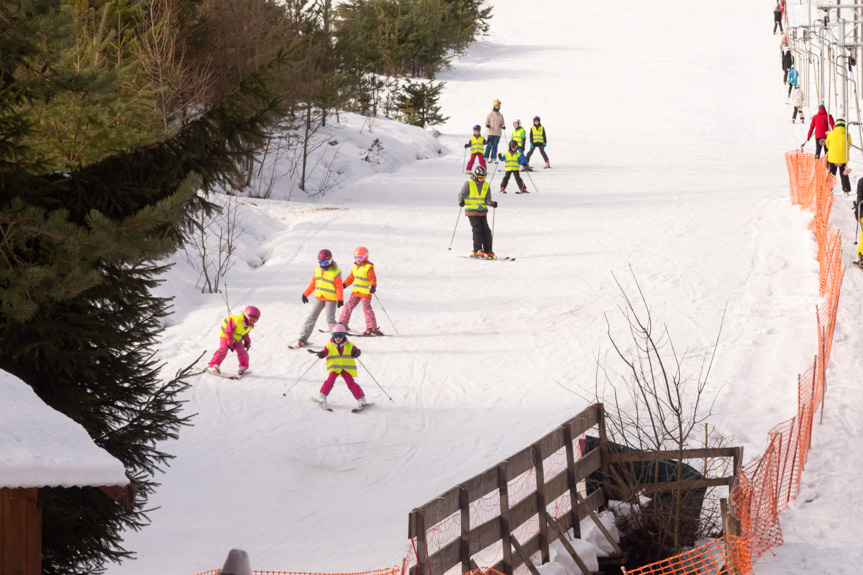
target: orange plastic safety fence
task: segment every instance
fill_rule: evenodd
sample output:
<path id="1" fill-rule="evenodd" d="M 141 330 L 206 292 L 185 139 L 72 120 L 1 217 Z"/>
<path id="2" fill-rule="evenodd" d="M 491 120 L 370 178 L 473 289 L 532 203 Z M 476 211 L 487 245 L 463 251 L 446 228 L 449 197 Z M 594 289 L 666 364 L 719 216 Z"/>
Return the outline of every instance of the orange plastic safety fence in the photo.
<path id="1" fill-rule="evenodd" d="M 378 569 L 369 571 L 350 573 L 344 573 L 328 574 L 304 572 L 279 571 L 257 570 L 253 570 L 251 574 L 264 575 L 397 575 L 400 573 L 400 569 L 397 565 L 390 568 Z M 220 570 L 209 570 L 195 575 L 219 575 Z"/>
<path id="2" fill-rule="evenodd" d="M 798 409 L 794 417 L 776 426 L 769 432 L 767 448 L 760 458 L 740 470 L 737 487 L 730 493 L 732 509 L 740 523 L 740 537 L 728 536 L 660 562 L 629 571 L 630 574 L 646 574 L 681 575 L 697 572 L 733 572 L 745 575 L 752 572 L 751 565 L 766 552 L 784 543 L 778 515 L 798 493 L 803 468 L 808 458 L 813 426 L 817 412 L 823 404 L 825 387 L 824 376 L 831 349 L 844 270 L 840 233 L 829 227 L 830 214 L 834 203 L 833 190 L 837 179 L 827 171 L 825 158 L 816 160 L 813 155 L 797 151 L 786 153 L 791 202 L 814 214 L 811 226 L 817 243 L 819 268 L 819 294 L 824 299 L 816 308 L 818 347 L 813 357 L 801 360 L 810 366 L 798 379 Z"/>

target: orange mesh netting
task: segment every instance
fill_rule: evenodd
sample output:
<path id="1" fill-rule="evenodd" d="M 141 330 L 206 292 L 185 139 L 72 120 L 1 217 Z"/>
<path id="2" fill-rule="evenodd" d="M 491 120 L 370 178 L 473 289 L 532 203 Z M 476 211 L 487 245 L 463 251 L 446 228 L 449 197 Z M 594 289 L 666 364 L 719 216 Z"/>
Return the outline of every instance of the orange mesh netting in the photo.
<path id="1" fill-rule="evenodd" d="M 819 294 L 824 299 L 816 309 L 818 347 L 813 355 L 799 360 L 809 368 L 798 378 L 798 409 L 794 417 L 777 425 L 769 432 L 767 448 L 760 458 L 740 470 L 737 487 L 730 494 L 732 509 L 740 524 L 740 537 L 730 535 L 671 558 L 623 573 L 680 575 L 697 572 L 716 573 L 724 570 L 745 575 L 752 572 L 752 564 L 767 551 L 784 544 L 778 515 L 798 493 L 802 472 L 808 456 L 816 413 L 823 404 L 825 385 L 824 376 L 831 349 L 843 276 L 841 235 L 829 227 L 829 220 L 834 201 L 833 189 L 837 179 L 827 171 L 826 158 L 816 160 L 813 155 L 798 150 L 785 154 L 789 177 L 789 191 L 792 203 L 814 214 L 811 228 L 817 241 L 819 269 Z"/>

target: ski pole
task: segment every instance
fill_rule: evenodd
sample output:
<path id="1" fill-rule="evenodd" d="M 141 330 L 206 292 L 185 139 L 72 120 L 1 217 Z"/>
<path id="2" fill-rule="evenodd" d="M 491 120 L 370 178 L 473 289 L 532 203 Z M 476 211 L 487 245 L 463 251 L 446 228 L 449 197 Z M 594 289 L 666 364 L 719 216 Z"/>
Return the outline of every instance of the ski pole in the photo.
<path id="1" fill-rule="evenodd" d="M 228 310 L 228 314 L 231 315 L 231 311 L 228 300 L 228 289 L 226 281 L 224 284 L 224 288 L 223 299 L 226 304 L 226 306 Z"/>
<path id="2" fill-rule="evenodd" d="M 397 335 L 400 335 L 390 317 L 386 311 L 381 301 L 378 296 L 375 294 L 374 295 L 381 307 L 394 329 Z"/>
<path id="3" fill-rule="evenodd" d="M 283 393 L 283 397 L 285 397 L 299 382 L 311 369 L 317 362 L 320 358 L 316 358 L 306 370 L 287 391 Z"/>
<path id="4" fill-rule="evenodd" d="M 533 178 L 529 175 L 530 173 L 529 169 L 528 171 L 525 172 L 525 174 L 527 174 L 529 179 L 530 179 L 532 185 L 535 189 L 538 194 L 539 192 L 539 191 L 532 179 Z"/>
<path id="5" fill-rule="evenodd" d="M 499 164 L 497 162 L 495 165 L 495 169 L 489 181 L 489 186 L 491 186 L 491 184 L 494 180 Z"/>
<path id="6" fill-rule="evenodd" d="M 462 164 L 463 168 L 463 170 L 466 170 L 466 160 L 467 148 L 465 148 L 464 151 Z"/>
<path id="7" fill-rule="evenodd" d="M 450 245 L 448 249 L 449 250 L 451 251 L 451 247 L 453 243 L 455 234 L 457 229 L 457 225 L 460 218 L 462 208 L 460 206 L 459 212 L 451 241 Z"/>
<path id="8" fill-rule="evenodd" d="M 363 368 L 378 386 L 391 402 L 393 402 L 393 399 L 391 398 L 380 384 L 369 371 L 359 358 L 356 358 L 357 361 Z"/>
<path id="9" fill-rule="evenodd" d="M 861 226 L 860 217 L 860 202 L 859 199 L 855 207 L 856 222 L 855 229 L 855 238 L 854 245 L 858 245 L 858 239 Z"/>
<path id="10" fill-rule="evenodd" d="M 492 235 L 492 239 L 494 235 L 495 222 L 496 210 L 496 209 L 497 208 L 493 208 L 493 216 Z"/>

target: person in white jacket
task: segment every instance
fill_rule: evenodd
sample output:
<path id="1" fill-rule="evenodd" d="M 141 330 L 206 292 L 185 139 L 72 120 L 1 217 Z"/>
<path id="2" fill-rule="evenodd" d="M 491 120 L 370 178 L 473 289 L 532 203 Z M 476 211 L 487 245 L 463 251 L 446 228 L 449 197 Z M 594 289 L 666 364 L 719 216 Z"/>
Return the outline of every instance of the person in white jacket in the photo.
<path id="1" fill-rule="evenodd" d="M 800 116 L 800 122 L 805 123 L 804 117 L 804 113 L 803 109 L 805 96 L 802 89 L 799 86 L 794 88 L 792 95 L 792 101 L 794 108 L 792 119 L 793 124 L 796 120 L 798 112 Z"/>

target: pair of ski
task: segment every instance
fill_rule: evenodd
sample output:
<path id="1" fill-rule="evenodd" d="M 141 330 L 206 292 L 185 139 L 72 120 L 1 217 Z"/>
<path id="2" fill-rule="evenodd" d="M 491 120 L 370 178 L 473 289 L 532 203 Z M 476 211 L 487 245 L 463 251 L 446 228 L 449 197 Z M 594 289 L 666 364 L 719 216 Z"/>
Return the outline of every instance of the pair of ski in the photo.
<path id="1" fill-rule="evenodd" d="M 529 191 L 525 190 L 518 190 L 520 191 L 516 191 L 515 194 L 526 194 L 530 193 Z M 509 193 L 505 190 L 500 190 L 500 193 L 505 194 Z"/>
<path id="2" fill-rule="evenodd" d="M 238 380 L 250 373 L 250 370 L 246 370 L 243 374 L 225 374 L 218 372 L 210 371 L 209 368 L 202 368 L 197 372 L 191 375 L 197 375 L 208 374 L 223 378 L 225 379 Z"/>
<path id="3" fill-rule="evenodd" d="M 468 256 L 458 256 L 460 257 L 470 259 L 490 261 L 515 261 L 516 258 L 512 257 L 502 257 L 490 258 L 479 256 L 475 256 L 472 255 Z"/>
<path id="4" fill-rule="evenodd" d="M 381 333 L 377 334 L 355 333 L 347 332 L 347 335 L 351 337 L 381 337 L 389 335 Z M 318 329 L 319 333 L 330 334 L 332 333 L 328 330 Z"/>
<path id="5" fill-rule="evenodd" d="M 333 409 L 322 402 L 318 400 L 318 398 L 312 395 L 311 400 L 324 410 L 329 412 L 333 412 Z M 357 413 L 375 404 L 373 402 L 369 402 L 361 407 L 356 407 L 351 409 L 351 413 Z"/>

